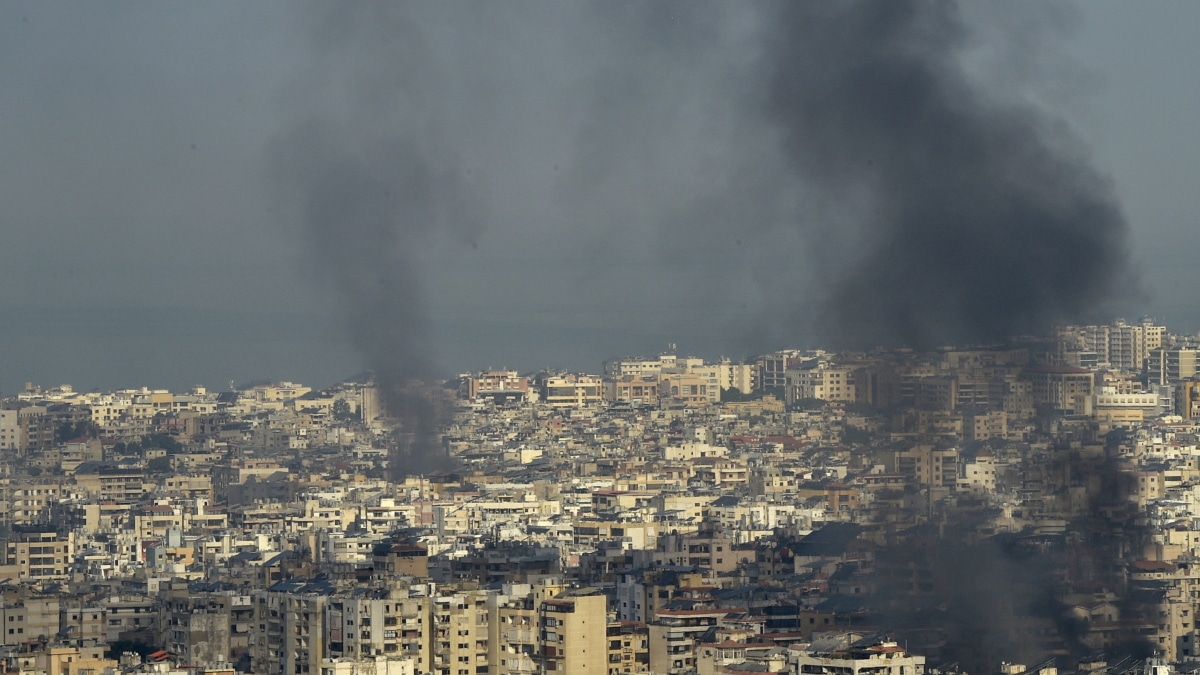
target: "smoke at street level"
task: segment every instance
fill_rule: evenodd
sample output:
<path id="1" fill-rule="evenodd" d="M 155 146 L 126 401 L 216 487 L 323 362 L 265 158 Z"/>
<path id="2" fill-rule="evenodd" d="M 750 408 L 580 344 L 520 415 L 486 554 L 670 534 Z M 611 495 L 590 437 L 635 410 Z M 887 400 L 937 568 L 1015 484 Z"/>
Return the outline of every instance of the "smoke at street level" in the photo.
<path id="1" fill-rule="evenodd" d="M 1129 278 L 1125 263 L 1126 225 L 1108 180 L 1091 168 L 1064 124 L 1032 106 L 992 98 L 966 76 L 963 61 L 974 41 L 955 3 L 914 0 L 783 4 L 766 52 L 772 75 L 769 112 L 782 130 L 788 161 L 818 198 L 825 224 L 814 229 L 822 277 L 829 279 L 816 314 L 831 344 L 905 344 L 923 348 L 946 342 L 991 340 L 1047 328 L 1051 321 L 1079 319 L 1094 310 Z"/>

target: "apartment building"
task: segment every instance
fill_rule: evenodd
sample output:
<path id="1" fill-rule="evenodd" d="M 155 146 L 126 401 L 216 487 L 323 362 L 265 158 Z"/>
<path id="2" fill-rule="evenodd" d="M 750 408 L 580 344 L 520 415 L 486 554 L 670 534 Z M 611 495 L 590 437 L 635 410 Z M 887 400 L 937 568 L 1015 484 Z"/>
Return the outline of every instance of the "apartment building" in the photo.
<path id="1" fill-rule="evenodd" d="M 658 389 L 661 401 L 689 406 L 700 406 L 719 402 L 721 390 L 715 375 L 686 372 L 682 373 L 665 373 L 659 375 Z"/>
<path id="2" fill-rule="evenodd" d="M 959 450 L 954 447 L 940 448 L 924 444 L 918 444 L 906 450 L 895 452 L 895 472 L 912 477 L 922 486 L 955 488 L 958 482 Z"/>
<path id="3" fill-rule="evenodd" d="M 90 462 L 79 467 L 75 473 L 76 483 L 80 490 L 95 499 L 103 501 L 110 500 L 126 504 L 138 501 L 152 486 L 146 482 L 143 469 L 102 462 Z"/>
<path id="4" fill-rule="evenodd" d="M 584 407 L 598 404 L 602 402 L 603 384 L 601 378 L 591 375 L 576 374 L 554 375 L 543 375 L 538 378 L 538 389 L 540 393 L 540 401 L 553 407 Z"/>
<path id="5" fill-rule="evenodd" d="M 701 636 L 720 623 L 733 610 L 723 609 L 659 609 L 648 625 L 650 672 L 671 675 L 682 675 L 696 670 L 695 644 Z"/>
<path id="6" fill-rule="evenodd" d="M 1153 384 L 1165 385 L 1189 379 L 1196 375 L 1199 371 L 1197 357 L 1200 351 L 1194 348 L 1174 347 L 1163 347 L 1149 352 L 1147 369 L 1149 377 L 1149 381 Z"/>
<path id="7" fill-rule="evenodd" d="M 809 649 L 792 657 L 794 672 L 800 675 L 869 675 L 881 673 L 892 675 L 922 675 L 925 671 L 925 657 L 907 654 L 904 648 L 894 642 L 881 641 L 865 645 L 859 644 L 848 644 L 848 639 L 836 637 L 814 643 Z"/>
<path id="8" fill-rule="evenodd" d="M 7 524 L 30 524 L 44 521 L 50 506 L 58 503 L 67 497 L 69 489 L 58 481 L 15 481 L 0 488 L 0 515 Z"/>
<path id="9" fill-rule="evenodd" d="M 408 589 L 399 586 L 387 589 L 356 589 L 336 594 L 329 599 L 326 617 L 328 654 L 333 659 L 363 659 L 381 656 L 392 658 L 402 657 L 411 659 L 417 672 L 432 672 L 431 637 L 434 631 L 431 598 L 411 594 Z"/>
<path id="10" fill-rule="evenodd" d="M 406 657 L 394 658 L 383 656 L 354 659 L 339 658 L 323 660 L 320 665 L 320 675 L 419 675 L 422 671 L 418 671 L 414 660 Z"/>
<path id="11" fill-rule="evenodd" d="M 1140 372 L 1146 367 L 1150 352 L 1162 347 L 1167 334 L 1165 326 L 1159 325 L 1147 318 L 1136 324 L 1130 324 L 1120 318 L 1109 325 L 1069 326 L 1059 330 L 1058 337 L 1063 351 L 1095 352 L 1098 365 L 1133 372 Z"/>
<path id="12" fill-rule="evenodd" d="M 19 415 L 18 410 L 0 409 L 0 451 L 17 451 L 20 447 L 20 437 L 21 439 L 19 420 Z"/>
<path id="13" fill-rule="evenodd" d="M 657 375 L 623 375 L 604 379 L 604 399 L 613 402 L 621 401 L 638 404 L 657 404 L 659 397 L 659 380 Z"/>
<path id="14" fill-rule="evenodd" d="M 1175 390 L 1175 414 L 1190 419 L 1200 417 L 1200 379 L 1194 378 L 1180 383 Z"/>
<path id="15" fill-rule="evenodd" d="M 60 629 L 60 616 L 61 602 L 58 597 L 50 596 L 28 597 L 13 601 L 4 601 L 0 609 L 0 637 L 4 646 L 13 646 L 56 635 Z"/>
<path id="16" fill-rule="evenodd" d="M 74 533 L 60 534 L 53 525 L 28 524 L 29 525 L 12 525 L 12 532 L 6 543 L 4 564 L 9 575 L 19 580 L 66 580 L 69 575 L 69 568 L 74 555 Z"/>
<path id="17" fill-rule="evenodd" d="M 254 672 L 264 675 L 317 675 L 326 651 L 325 615 L 328 597 L 332 589 L 326 583 L 310 583 L 304 580 L 278 582 L 269 588 L 253 592 L 255 611 L 251 645 L 251 661 Z"/>
<path id="18" fill-rule="evenodd" d="M 852 368 L 831 366 L 819 362 L 814 367 L 787 371 L 785 395 L 786 402 L 790 405 L 801 399 L 819 399 L 827 401 L 855 402 L 857 395 Z"/>
<path id="19" fill-rule="evenodd" d="M 570 675 L 608 675 L 607 598 L 597 589 L 579 589 L 542 601 L 538 609 L 538 630 L 542 645 L 540 659 L 543 673 L 566 673 Z"/>
<path id="20" fill-rule="evenodd" d="M 527 400 L 530 390 L 530 383 L 528 378 L 521 376 L 515 371 L 485 371 L 474 374 L 465 374 L 460 376 L 459 397 L 473 402 L 484 399 L 499 403 Z"/>
<path id="21" fill-rule="evenodd" d="M 488 668 L 489 641 L 488 613 L 488 594 L 484 591 L 463 591 L 449 595 L 441 595 L 432 599 L 433 631 L 431 644 L 432 666 L 430 672 L 436 675 L 475 675 L 481 668 Z"/>
<path id="22" fill-rule="evenodd" d="M 786 350 L 760 356 L 755 359 L 754 367 L 757 372 L 757 384 L 759 389 L 782 389 L 787 386 L 787 371 L 799 368 L 800 364 L 805 360 L 803 353 L 795 350 Z"/>
<path id="23" fill-rule="evenodd" d="M 1037 366 L 1028 370 L 1027 374 L 1032 386 L 1032 398 L 1035 405 L 1048 405 L 1070 414 L 1090 414 L 1094 387 L 1094 374 L 1089 370 L 1064 366 Z"/>
<path id="24" fill-rule="evenodd" d="M 537 601 L 534 596 L 532 584 L 504 584 L 500 592 L 489 595 L 488 602 L 489 617 L 488 622 L 488 633 L 489 661 L 492 667 L 491 675 L 530 675 L 537 671 L 539 654 Z"/>
<path id="25" fill-rule="evenodd" d="M 608 675 L 620 675 L 647 672 L 649 667 L 649 636 L 647 627 L 643 624 L 624 622 L 610 622 L 607 627 L 606 634 L 608 641 Z"/>

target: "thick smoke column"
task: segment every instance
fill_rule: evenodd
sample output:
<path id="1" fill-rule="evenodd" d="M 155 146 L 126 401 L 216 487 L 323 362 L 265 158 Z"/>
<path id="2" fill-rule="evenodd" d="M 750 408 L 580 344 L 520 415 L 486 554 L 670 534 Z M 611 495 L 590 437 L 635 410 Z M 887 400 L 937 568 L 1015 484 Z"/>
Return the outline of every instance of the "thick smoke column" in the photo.
<path id="1" fill-rule="evenodd" d="M 434 122 L 438 112 L 423 103 L 435 89 L 422 35 L 398 7 L 365 4 L 339 6 L 318 25 L 316 63 L 306 77 L 318 95 L 324 85 L 337 100 L 331 110 L 318 109 L 275 140 L 269 149 L 269 176 L 279 186 L 286 216 L 300 229 L 318 284 L 328 284 L 344 317 L 349 336 L 371 370 L 385 410 L 398 423 L 400 438 L 391 458 L 393 476 L 429 470 L 445 463 L 437 445 L 442 405 L 431 383 L 438 372 L 423 278 L 422 256 L 436 235 L 474 236 L 480 225 L 476 194 L 456 154 L 447 146 Z"/>
<path id="2" fill-rule="evenodd" d="M 781 128 L 788 161 L 814 194 L 822 224 L 813 228 L 815 261 L 826 289 L 815 318 L 832 345 L 904 344 L 923 348 L 945 342 L 995 340 L 1093 312 L 1125 280 L 1125 222 L 1106 179 L 1088 166 L 1063 124 L 1027 105 L 1000 102 L 973 86 L 962 65 L 971 38 L 954 2 L 903 0 L 783 4 L 765 53 L 773 78 L 769 88 L 769 115 Z"/>

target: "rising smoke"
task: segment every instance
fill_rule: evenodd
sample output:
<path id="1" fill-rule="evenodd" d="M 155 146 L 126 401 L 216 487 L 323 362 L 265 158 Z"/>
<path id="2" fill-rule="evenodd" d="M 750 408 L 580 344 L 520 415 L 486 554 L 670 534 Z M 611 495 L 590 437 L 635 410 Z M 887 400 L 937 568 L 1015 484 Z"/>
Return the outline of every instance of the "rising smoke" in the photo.
<path id="1" fill-rule="evenodd" d="M 269 147 L 269 174 L 282 193 L 287 217 L 294 220 L 306 245 L 307 260 L 319 279 L 332 290 L 352 342 L 371 371 L 384 410 L 397 423 L 398 433 L 390 460 L 393 476 L 425 471 L 446 465 L 438 444 L 442 405 L 433 380 L 439 373 L 423 279 L 429 273 L 421 261 L 433 238 L 449 235 L 467 241 L 481 229 L 479 185 L 473 184 L 462 162 L 440 132 L 437 109 L 429 106 L 430 92 L 437 90 L 437 75 L 421 31 L 399 7 L 373 3 L 339 5 L 317 23 L 312 37 L 318 57 L 297 96 L 329 96 L 335 105 L 318 113 L 319 103 L 305 106 L 310 116 L 299 119 Z"/>
<path id="2" fill-rule="evenodd" d="M 1044 330 L 1051 322 L 1081 318 L 1126 281 L 1126 225 L 1108 180 L 1092 169 L 1064 123 L 1028 104 L 1003 100 L 969 81 L 963 64 L 973 40 L 956 3 L 904 0 L 896 2 L 787 3 L 781 7 L 765 56 L 771 74 L 768 114 L 781 128 L 788 162 L 822 207 L 819 219 L 803 218 L 818 242 L 814 259 L 826 279 L 815 316 L 831 344 L 905 344 L 921 348 L 949 342 L 997 340 L 1021 332 Z"/>
<path id="3" fill-rule="evenodd" d="M 624 349 L 658 348 L 682 334 L 695 336 L 689 347 L 738 354 L 809 341 L 832 347 L 989 341 L 1089 315 L 1126 283 L 1125 224 L 1107 183 L 1062 121 L 1016 96 L 999 96 L 970 76 L 964 64 L 980 41 L 953 3 L 901 1 L 735 5 L 724 3 L 522 3 L 484 8 L 463 4 L 342 3 L 305 13 L 306 61 L 288 98 L 287 125 L 269 149 L 270 177 L 283 196 L 285 218 L 300 230 L 315 281 L 333 291 L 354 345 L 381 384 L 389 411 L 409 428 L 437 427 L 412 399 L 409 384 L 439 375 L 437 311 L 451 301 L 454 312 L 496 317 L 495 328 L 474 326 L 478 334 L 507 332 L 506 350 L 526 348 L 546 365 L 565 352 L 591 349 L 596 361 Z M 475 254 L 457 259 L 432 254 L 441 246 Z M 466 342 L 479 350 L 499 349 L 488 339 Z M 528 317 L 513 328 L 506 314 Z"/>

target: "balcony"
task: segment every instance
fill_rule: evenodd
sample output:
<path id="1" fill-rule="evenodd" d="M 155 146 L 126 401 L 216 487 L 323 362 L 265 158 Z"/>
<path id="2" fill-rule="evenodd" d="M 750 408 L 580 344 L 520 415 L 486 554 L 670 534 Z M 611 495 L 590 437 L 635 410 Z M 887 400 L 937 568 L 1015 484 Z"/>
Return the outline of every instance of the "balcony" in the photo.
<path id="1" fill-rule="evenodd" d="M 531 629 L 510 629 L 503 632 L 501 637 L 505 641 L 511 643 L 531 643 L 535 642 L 535 631 Z"/>
<path id="2" fill-rule="evenodd" d="M 519 659 L 508 659 L 506 667 L 510 672 L 527 673 L 531 673 L 536 672 L 537 668 L 533 661 L 527 658 L 523 658 Z"/>

